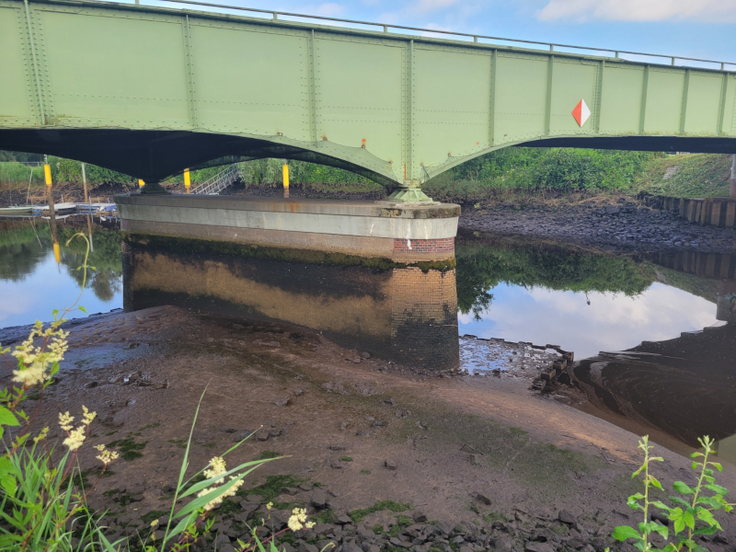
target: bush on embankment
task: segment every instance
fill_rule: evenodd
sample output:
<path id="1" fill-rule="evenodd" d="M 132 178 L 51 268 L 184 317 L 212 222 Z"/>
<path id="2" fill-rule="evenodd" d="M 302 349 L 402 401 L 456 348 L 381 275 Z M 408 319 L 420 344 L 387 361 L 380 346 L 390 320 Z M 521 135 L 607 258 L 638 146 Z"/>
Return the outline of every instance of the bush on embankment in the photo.
<path id="1" fill-rule="evenodd" d="M 509 147 L 471 160 L 432 179 L 422 187 L 435 200 L 470 203 L 519 195 L 557 196 L 580 193 L 586 194 L 619 193 L 634 195 L 640 191 L 684 197 L 701 197 L 727 195 L 731 156 L 703 154 L 666 155 L 661 153 L 562 148 L 539 148 Z M 299 161 L 289 161 L 291 185 L 317 193 L 385 193 L 383 187 L 367 178 L 339 168 Z M 247 188 L 265 188 L 282 186 L 282 159 L 261 159 L 240 163 L 243 185 Z M 5 162 L 0 162 L 0 188 L 28 187 L 29 182 L 36 187 L 43 184 L 42 168 L 32 168 L 17 162 L 10 162 L 15 154 L 0 151 Z M 54 183 L 82 183 L 81 162 L 49 156 Z M 91 187 L 103 184 L 135 182 L 131 176 L 93 165 L 86 164 L 87 180 Z M 210 167 L 190 172 L 192 184 L 196 185 L 215 176 L 224 167 Z M 182 174 L 166 179 L 165 184 L 177 188 L 183 184 Z"/>

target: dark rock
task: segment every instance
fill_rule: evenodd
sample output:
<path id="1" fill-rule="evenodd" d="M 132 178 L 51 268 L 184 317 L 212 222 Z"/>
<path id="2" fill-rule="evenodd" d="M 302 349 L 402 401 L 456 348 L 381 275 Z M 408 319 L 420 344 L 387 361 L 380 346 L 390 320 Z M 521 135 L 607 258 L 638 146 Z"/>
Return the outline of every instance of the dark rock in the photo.
<path id="1" fill-rule="evenodd" d="M 312 494 L 310 501 L 311 505 L 318 509 L 323 509 L 329 507 L 329 502 L 328 498 L 326 494 L 323 490 L 319 488 L 315 488 Z"/>
<path id="2" fill-rule="evenodd" d="M 540 542 L 528 542 L 525 546 L 525 552 L 556 552 L 554 547 L 550 544 L 545 542 L 544 543 Z"/>
<path id="3" fill-rule="evenodd" d="M 451 544 L 460 544 L 465 542 L 465 540 L 463 536 L 462 535 L 458 535 L 449 540 Z"/>
<path id="4" fill-rule="evenodd" d="M 278 397 L 273 400 L 272 403 L 273 404 L 280 407 L 283 407 L 288 405 L 290 401 L 290 397 L 286 396 L 282 396 L 284 397 Z"/>
<path id="5" fill-rule="evenodd" d="M 280 493 L 285 494 L 292 495 L 290 496 L 296 495 L 299 491 L 299 489 L 291 487 L 282 487 L 281 486 Z"/>
<path id="6" fill-rule="evenodd" d="M 257 441 L 267 441 L 270 436 L 269 430 L 264 429 L 260 429 L 256 432 L 255 437 Z"/>
<path id="7" fill-rule="evenodd" d="M 572 548 L 578 550 L 582 549 L 585 545 L 585 543 L 581 540 L 577 538 L 569 538 L 571 539 L 567 540 L 567 545 Z"/>
<path id="8" fill-rule="evenodd" d="M 446 536 L 450 534 L 453 530 L 454 526 L 448 523 L 441 521 L 439 522 L 438 522 L 436 526 L 439 531 L 444 535 Z"/>
<path id="9" fill-rule="evenodd" d="M 372 427 L 383 427 L 388 425 L 386 421 L 378 420 L 372 423 Z"/>
<path id="10" fill-rule="evenodd" d="M 420 510 L 415 510 L 413 513 L 412 518 L 415 523 L 423 523 L 427 521 L 428 519 L 425 513 L 424 513 Z"/>
<path id="11" fill-rule="evenodd" d="M 661 512 L 657 511 L 654 511 L 650 513 L 650 517 L 652 521 L 657 521 L 661 523 L 665 526 L 669 525 L 669 520 L 668 516 Z"/>
<path id="12" fill-rule="evenodd" d="M 408 410 L 404 408 L 398 408 L 396 411 L 396 417 L 400 418 L 404 418 L 410 416 L 411 412 Z"/>
<path id="13" fill-rule="evenodd" d="M 366 360 L 371 358 L 371 354 L 369 352 L 365 351 L 362 351 L 359 356 L 363 359 L 367 359 Z"/>
<path id="14" fill-rule="evenodd" d="M 495 540 L 494 546 L 495 550 L 499 552 L 512 552 L 512 542 L 510 538 L 505 536 L 499 538 Z"/>
<path id="15" fill-rule="evenodd" d="M 566 510 L 560 510 L 558 516 L 558 520 L 568 525 L 573 525 L 576 523 L 576 519 L 573 514 Z"/>
<path id="16" fill-rule="evenodd" d="M 403 548 L 408 549 L 411 547 L 411 543 L 408 542 L 400 539 L 401 538 L 395 537 L 390 537 L 389 542 L 395 546 L 397 546 Z"/>
<path id="17" fill-rule="evenodd" d="M 215 537 L 214 542 L 215 547 L 219 550 L 223 546 L 227 544 L 231 544 L 230 539 L 229 537 L 221 533 Z"/>
<path id="18" fill-rule="evenodd" d="M 352 523 L 352 519 L 347 515 L 345 514 L 341 514 L 343 515 L 338 516 L 336 520 L 336 523 L 340 525 L 345 525 L 350 524 Z"/>
<path id="19" fill-rule="evenodd" d="M 475 499 L 485 505 L 491 505 L 492 503 L 491 499 L 484 495 L 480 493 L 476 493 L 475 495 Z"/>
<path id="20" fill-rule="evenodd" d="M 295 389 L 293 392 L 294 396 L 302 396 L 305 392 L 304 390 L 300 389 Z"/>
<path id="21" fill-rule="evenodd" d="M 387 459 L 384 461 L 384 465 L 386 469 L 391 470 L 397 470 L 397 464 L 394 462 Z"/>
<path id="22" fill-rule="evenodd" d="M 319 550 L 316 545 L 306 543 L 300 540 L 297 549 L 298 552 L 319 552 Z"/>

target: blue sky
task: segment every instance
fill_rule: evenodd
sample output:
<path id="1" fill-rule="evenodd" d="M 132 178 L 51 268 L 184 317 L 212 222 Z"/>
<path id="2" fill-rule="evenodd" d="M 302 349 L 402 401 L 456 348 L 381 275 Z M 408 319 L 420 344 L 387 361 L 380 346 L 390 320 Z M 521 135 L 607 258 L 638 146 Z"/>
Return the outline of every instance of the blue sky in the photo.
<path id="1" fill-rule="evenodd" d="M 736 0 L 452 0 L 343 0 L 304 3 L 297 0 L 226 0 L 210 2 L 310 14 L 505 37 L 682 56 L 736 62 Z"/>

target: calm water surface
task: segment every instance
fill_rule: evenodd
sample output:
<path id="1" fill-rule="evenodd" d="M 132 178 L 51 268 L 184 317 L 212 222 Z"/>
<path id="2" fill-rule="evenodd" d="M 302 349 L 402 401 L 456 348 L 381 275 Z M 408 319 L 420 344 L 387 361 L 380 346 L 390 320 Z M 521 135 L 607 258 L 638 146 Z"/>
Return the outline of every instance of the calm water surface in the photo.
<path id="1" fill-rule="evenodd" d="M 6 327 L 30 324 L 37 320 L 52 321 L 52 309 L 62 310 L 75 302 L 80 292 L 83 275 L 77 268 L 83 264 L 85 247 L 83 240 L 75 239 L 68 247 L 65 242 L 81 228 L 86 234 L 86 223 L 72 226 L 63 224 L 59 226 L 60 237 L 61 263 L 57 264 L 54 259 L 50 230 L 46 221 L 31 224 L 25 219 L 0 219 L 0 310 L 0 327 Z M 89 264 L 96 269 L 89 272 L 85 290 L 79 304 L 85 307 L 89 313 L 105 312 L 122 307 L 122 266 L 120 257 L 119 232 L 105 229 L 98 225 L 93 230 L 94 253 L 90 255 Z M 87 316 L 80 311 L 72 311 L 67 317 Z"/>
<path id="2" fill-rule="evenodd" d="M 128 279 L 124 283 L 119 231 L 95 227 L 90 276 L 81 303 L 92 313 L 123 307 L 134 309 L 161 304 L 171 304 L 254 318 L 277 319 L 318 329 L 339 343 L 401 362 L 433 367 L 451 367 L 458 362 L 458 334 L 555 345 L 574 352 L 577 362 L 570 374 L 570 385 L 588 397 L 589 410 L 630 430 L 694 447 L 696 437 L 706 432 L 720 440 L 724 455 L 736 454 L 736 383 L 732 358 L 736 358 L 736 326 L 733 309 L 736 297 L 736 255 L 679 254 L 648 259 L 611 256 L 542 243 L 460 233 L 457 242 L 457 270 L 443 273 L 409 268 L 378 272 L 366 268 L 313 265 L 250 257 L 235 257 L 204 249 L 189 253 L 178 247 L 158 251 L 154 246 L 128 247 L 126 257 Z M 48 225 L 0 220 L 0 328 L 51 319 L 51 310 L 73 304 L 80 289 L 84 242 L 64 243 L 84 222 L 60 226 L 61 265 L 54 262 Z"/>

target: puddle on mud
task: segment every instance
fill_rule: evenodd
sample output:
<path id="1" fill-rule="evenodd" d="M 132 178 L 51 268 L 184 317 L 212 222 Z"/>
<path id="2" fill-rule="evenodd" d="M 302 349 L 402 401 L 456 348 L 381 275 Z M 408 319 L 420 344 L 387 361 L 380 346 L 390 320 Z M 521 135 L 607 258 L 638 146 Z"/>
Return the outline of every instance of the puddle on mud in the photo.
<path id="1" fill-rule="evenodd" d="M 341 345 L 400 363 L 435 369 L 463 368 L 470 373 L 531 380 L 560 356 L 553 346 L 575 353 L 576 362 L 569 370 L 570 386 L 557 386 L 559 399 L 637 433 L 651 433 L 654 439 L 674 449 L 693 447 L 697 436 L 708 433 L 721 441 L 720 455 L 736 463 L 736 392 L 732 372 L 736 341 L 733 320 L 736 256 L 688 253 L 660 254 L 649 259 L 608 255 L 527 240 L 511 240 L 460 232 L 457 242 L 457 270 L 445 270 L 324 265 L 257 256 L 237 257 L 222 251 L 188 253 L 180 248 L 164 249 L 129 243 L 121 262 L 119 233 L 97 228 L 91 265 L 96 266 L 82 303 L 91 311 L 105 311 L 125 304 L 126 311 L 167 304 L 233 316 L 289 322 L 314 329 Z M 63 246 L 60 272 L 51 259 L 48 227 L 3 221 L 0 232 L 0 293 L 3 297 L 0 326 L 26 324 L 38 317 L 49 319 L 36 309 L 73 301 L 79 275 L 74 269 L 81 263 L 79 248 Z M 74 227 L 61 225 L 62 233 L 73 234 Z"/>

